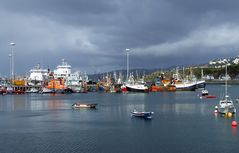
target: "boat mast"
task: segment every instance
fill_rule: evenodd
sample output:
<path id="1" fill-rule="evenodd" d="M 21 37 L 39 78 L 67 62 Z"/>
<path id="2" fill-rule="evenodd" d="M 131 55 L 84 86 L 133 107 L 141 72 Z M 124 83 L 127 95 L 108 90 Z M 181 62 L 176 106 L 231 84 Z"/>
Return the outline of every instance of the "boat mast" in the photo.
<path id="1" fill-rule="evenodd" d="M 226 63 L 225 76 L 225 94 L 226 100 L 228 96 L 227 93 L 227 65 Z"/>
<path id="2" fill-rule="evenodd" d="M 127 74 L 126 81 L 128 81 L 129 77 L 129 55 L 130 49 L 126 48 L 125 51 L 126 49 L 127 59 Z"/>
<path id="3" fill-rule="evenodd" d="M 203 67 L 202 69 L 201 67 L 201 79 L 205 78 L 204 77 Z"/>

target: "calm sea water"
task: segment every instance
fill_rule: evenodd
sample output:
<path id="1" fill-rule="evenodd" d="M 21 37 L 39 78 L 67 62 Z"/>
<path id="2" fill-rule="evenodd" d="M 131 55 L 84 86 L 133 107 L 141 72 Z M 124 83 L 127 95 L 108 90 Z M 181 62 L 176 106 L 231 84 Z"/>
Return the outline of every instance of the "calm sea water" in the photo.
<path id="1" fill-rule="evenodd" d="M 239 138 L 239 129 L 231 126 L 232 119 L 238 121 L 237 116 L 230 118 L 214 115 L 214 107 L 218 102 L 224 93 L 224 86 L 220 85 L 208 85 L 207 88 L 211 94 L 217 95 L 217 99 L 200 99 L 198 95 L 201 91 L 191 92 L 172 92 L 151 93 L 147 94 L 141 93 L 119 94 L 97 93 L 58 95 L 42 95 L 38 94 L 12 95 L 0 96 L 0 152 L 4 152 L 41 153 L 45 152 L 58 153 L 62 152 L 101 153 L 143 153 L 147 152 L 164 153 L 201 153 L 210 152 L 225 153 L 238 152 Z M 139 110 L 152 111 L 155 113 L 152 120 L 147 120 L 131 117 L 130 112 L 135 109 Z M 92 103 L 98 103 L 97 109 L 93 110 L 86 109 L 78 110 L 72 110 L 71 105 L 78 101 Z M 233 85 L 228 87 L 229 95 L 234 99 L 239 97 L 239 86 Z"/>

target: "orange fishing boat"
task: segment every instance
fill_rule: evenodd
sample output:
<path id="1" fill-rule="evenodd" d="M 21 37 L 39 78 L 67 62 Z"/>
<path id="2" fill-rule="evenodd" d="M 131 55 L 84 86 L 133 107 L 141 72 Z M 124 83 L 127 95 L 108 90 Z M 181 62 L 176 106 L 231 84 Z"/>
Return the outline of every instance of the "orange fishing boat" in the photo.
<path id="1" fill-rule="evenodd" d="M 49 80 L 51 81 L 49 82 L 47 87 L 48 89 L 59 90 L 64 90 L 65 88 L 65 83 L 64 79 L 51 79 L 53 80 Z"/>
<path id="2" fill-rule="evenodd" d="M 168 86 L 161 85 L 157 86 L 159 85 L 154 85 L 152 86 L 151 87 L 151 91 L 153 92 L 157 92 L 170 91 L 171 92 L 176 91 L 176 86 L 172 85 L 166 85 Z"/>
<path id="3" fill-rule="evenodd" d="M 172 82 L 169 80 L 165 80 L 167 79 L 161 80 L 160 78 L 156 78 L 158 79 L 156 80 L 154 85 L 151 86 L 151 90 L 152 92 L 156 92 L 171 91 L 169 92 L 173 91 L 176 91 L 176 86 L 170 83 Z"/>

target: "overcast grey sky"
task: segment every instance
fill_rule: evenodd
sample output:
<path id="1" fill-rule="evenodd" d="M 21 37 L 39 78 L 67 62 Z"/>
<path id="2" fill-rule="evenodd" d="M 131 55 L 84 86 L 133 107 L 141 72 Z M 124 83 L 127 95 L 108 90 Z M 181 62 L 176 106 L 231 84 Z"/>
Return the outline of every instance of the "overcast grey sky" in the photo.
<path id="1" fill-rule="evenodd" d="M 13 42 L 17 44 L 14 48 L 15 58 L 15 72 L 18 74 L 25 74 L 39 63 L 45 68 L 53 69 L 60 63 L 63 58 L 76 70 L 85 71 L 89 73 L 120 69 L 126 69 L 126 56 L 125 49 L 130 47 L 130 68 L 163 68 L 175 65 L 191 65 L 208 62 L 210 60 L 220 57 L 238 56 L 239 52 L 239 0 L 174 0 L 0 0 L 0 49 L 1 53 L 0 60 L 0 74 L 3 76 L 9 76 L 10 59 L 9 56 L 11 49 L 10 43 Z"/>

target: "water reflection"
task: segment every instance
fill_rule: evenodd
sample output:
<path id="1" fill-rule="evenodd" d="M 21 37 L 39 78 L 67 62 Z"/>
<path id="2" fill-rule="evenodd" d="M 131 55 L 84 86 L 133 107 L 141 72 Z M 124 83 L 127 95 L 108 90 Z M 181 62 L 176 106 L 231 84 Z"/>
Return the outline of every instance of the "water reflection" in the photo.
<path id="1" fill-rule="evenodd" d="M 232 137 L 237 138 L 238 136 L 237 131 L 237 127 L 233 126 L 232 127 Z"/>
<path id="2" fill-rule="evenodd" d="M 63 99 L 57 98 L 53 98 L 52 95 L 7 95 L 5 96 L 1 96 L 0 106 L 0 110 L 3 111 L 8 111 L 27 110 L 47 110 L 66 109 L 70 109 L 69 104 L 65 103 L 68 101 Z M 58 95 L 53 95 L 56 96 Z"/>
<path id="3" fill-rule="evenodd" d="M 141 94 L 137 93 L 131 94 L 116 94 L 96 93 L 61 95 L 12 95 L 0 96 L 0 118 L 2 122 L 0 124 L 2 139 L 0 139 L 2 152 L 34 152 L 90 152 L 94 153 L 103 152 L 123 152 L 127 153 L 134 152 L 195 152 L 199 153 L 210 152 L 228 152 L 228 147 L 231 152 L 236 152 L 238 141 L 238 133 L 237 128 L 232 128 L 231 122 L 237 118 L 229 118 L 218 116 L 214 116 L 214 106 L 218 104 L 218 99 L 209 101 L 199 99 L 196 92 L 182 92 L 166 93 L 159 93 Z M 156 112 L 155 113 L 152 120 L 143 120 L 139 118 L 132 118 L 129 113 L 134 109 Z M 92 103 L 98 103 L 96 110 L 88 109 L 72 110 L 70 105 L 77 101 Z M 218 95 L 219 86 L 208 86 L 209 92 Z M 232 86 L 233 90 L 229 93 L 233 96 L 238 96 L 238 87 Z M 133 145 L 137 150 L 132 149 Z"/>

